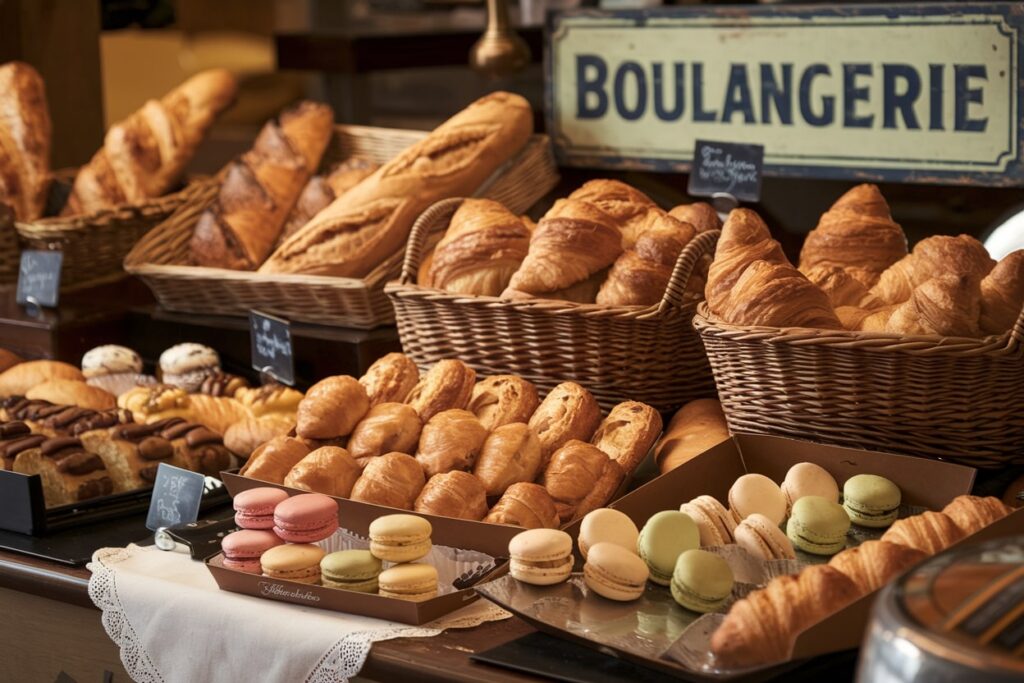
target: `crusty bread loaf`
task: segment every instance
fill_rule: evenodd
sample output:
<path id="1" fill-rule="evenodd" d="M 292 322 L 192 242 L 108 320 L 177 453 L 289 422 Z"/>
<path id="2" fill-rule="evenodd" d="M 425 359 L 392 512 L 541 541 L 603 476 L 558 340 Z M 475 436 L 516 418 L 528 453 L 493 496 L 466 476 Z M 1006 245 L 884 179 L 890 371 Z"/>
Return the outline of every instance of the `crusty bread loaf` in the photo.
<path id="1" fill-rule="evenodd" d="M 37 360 L 16 364 L 0 374 L 0 396 L 24 395 L 35 386 L 50 379 L 66 379 L 84 382 L 85 378 L 79 369 L 69 364 L 58 361 L 44 360 Z"/>
<path id="2" fill-rule="evenodd" d="M 42 216 L 51 179 L 49 164 L 51 141 L 51 125 L 43 79 L 34 68 L 25 63 L 15 61 L 0 66 L 0 204 L 5 203 L 11 206 L 18 221 L 32 221 Z"/>
<path id="3" fill-rule="evenodd" d="M 423 140 L 415 144 L 330 205 L 277 249 L 259 270 L 264 273 L 302 273 L 354 277 L 362 277 L 403 246 L 416 217 L 434 202 L 447 197 L 472 195 L 500 166 L 515 155 L 527 142 L 532 131 L 532 113 L 528 102 L 520 96 L 505 92 L 495 92 L 481 98 L 440 126 Z"/>
<path id="4" fill-rule="evenodd" d="M 191 257 L 198 265 L 243 270 L 251 270 L 259 266 L 271 251 L 288 215 L 307 181 L 315 171 L 330 139 L 334 112 L 326 104 L 304 101 L 281 114 L 278 121 L 270 121 L 264 126 L 251 149 L 229 165 L 216 200 L 200 217 L 190 242 Z"/>
<path id="5" fill-rule="evenodd" d="M 697 399 L 686 404 L 674 415 L 660 440 L 655 447 L 655 458 L 662 473 L 669 471 L 706 451 L 730 437 L 726 419 L 719 401 L 715 399 Z"/>
<path id="6" fill-rule="evenodd" d="M 335 166 L 325 173 L 311 178 L 303 189 L 289 215 L 278 240 L 279 244 L 303 227 L 317 214 L 337 198 L 357 185 L 378 169 L 379 165 L 362 158 L 354 157 Z"/>

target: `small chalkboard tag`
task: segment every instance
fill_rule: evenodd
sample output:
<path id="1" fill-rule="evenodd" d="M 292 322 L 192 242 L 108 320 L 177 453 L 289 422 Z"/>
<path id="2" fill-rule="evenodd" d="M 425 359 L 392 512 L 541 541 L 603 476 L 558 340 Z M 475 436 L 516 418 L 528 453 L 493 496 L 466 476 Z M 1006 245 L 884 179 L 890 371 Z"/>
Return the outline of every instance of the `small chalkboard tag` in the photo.
<path id="1" fill-rule="evenodd" d="M 158 468 L 146 523 L 146 527 L 152 531 L 165 527 L 194 522 L 198 517 L 202 496 L 205 489 L 206 479 L 204 475 L 161 463 Z"/>
<path id="2" fill-rule="evenodd" d="M 692 196 L 732 195 L 736 200 L 757 202 L 760 198 L 762 169 L 763 169 L 764 146 L 754 144 L 739 144 L 696 140 L 694 158 L 689 178 L 688 193 Z"/>
<path id="3" fill-rule="evenodd" d="M 249 313 L 251 336 L 251 356 L 253 369 L 260 371 L 261 375 L 267 375 L 284 384 L 294 385 L 294 363 L 291 340 L 290 323 L 286 320 L 254 310 Z"/>
<path id="4" fill-rule="evenodd" d="M 16 300 L 19 305 L 38 307 L 56 307 L 59 300 L 61 273 L 63 253 L 59 251 L 26 250 L 21 253 L 19 273 L 16 292 Z"/>

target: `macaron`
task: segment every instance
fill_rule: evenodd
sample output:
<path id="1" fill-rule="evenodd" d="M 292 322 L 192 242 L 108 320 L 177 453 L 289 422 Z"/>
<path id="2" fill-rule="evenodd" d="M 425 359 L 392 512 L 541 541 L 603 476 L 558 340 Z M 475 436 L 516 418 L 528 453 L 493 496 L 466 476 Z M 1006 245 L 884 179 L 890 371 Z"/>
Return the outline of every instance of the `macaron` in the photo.
<path id="1" fill-rule="evenodd" d="M 552 585 L 567 580 L 571 574 L 573 566 L 571 537 L 563 531 L 550 529 L 531 529 L 518 534 L 511 539 L 508 547 L 510 559 L 509 572 L 516 580 L 533 585 Z"/>
<path id="2" fill-rule="evenodd" d="M 670 586 L 671 596 L 682 607 L 702 614 L 720 610 L 731 595 L 734 583 L 733 573 L 725 559 L 715 554 L 704 550 L 694 549 L 685 552 L 679 556 L 673 574 Z"/>
<path id="3" fill-rule="evenodd" d="M 795 552 L 792 544 L 780 527 L 765 516 L 758 513 L 752 513 L 735 528 L 735 540 L 738 545 L 752 555 L 762 560 L 783 559 L 795 559 Z"/>
<path id="4" fill-rule="evenodd" d="M 737 523 L 722 504 L 712 496 L 702 495 L 680 506 L 680 511 L 691 517 L 698 526 L 701 546 L 722 546 L 733 542 L 733 533 Z"/>
<path id="5" fill-rule="evenodd" d="M 817 496 L 806 496 L 795 501 L 787 526 L 787 536 L 797 548 L 812 554 L 830 556 L 836 554 L 845 547 L 846 536 L 851 524 L 851 520 L 842 506 L 832 500 Z"/>
<path id="6" fill-rule="evenodd" d="M 648 566 L 635 554 L 616 544 L 608 542 L 600 542 L 589 548 L 587 561 L 584 566 L 584 581 L 587 587 L 599 595 L 612 600 L 621 601 L 635 600 L 643 594 L 648 576 Z"/>
<path id="7" fill-rule="evenodd" d="M 835 480 L 828 471 L 816 464 L 808 462 L 802 462 L 794 465 L 788 470 L 781 487 L 789 508 L 802 497 L 810 495 L 819 496 L 835 502 L 839 501 L 839 488 Z"/>
<path id="8" fill-rule="evenodd" d="M 338 528 L 338 506 L 336 501 L 328 496 L 316 493 L 308 493 L 293 496 L 279 503 L 274 510 L 274 531 L 286 541 L 294 543 L 311 543 L 325 539 L 333 535 Z"/>
<path id="9" fill-rule="evenodd" d="M 326 587 L 349 590 L 366 593 L 376 593 L 378 589 L 378 577 L 382 570 L 382 562 L 367 550 L 350 549 L 331 553 L 324 556 L 320 562 L 322 585 Z"/>
<path id="10" fill-rule="evenodd" d="M 577 542 L 581 556 L 586 560 L 589 547 L 599 542 L 610 542 L 619 545 L 632 552 L 636 552 L 639 532 L 633 520 L 620 511 L 608 508 L 599 508 L 588 513 L 582 520 Z"/>
<path id="11" fill-rule="evenodd" d="M 860 474 L 852 477 L 846 481 L 843 487 L 843 506 L 852 522 L 860 526 L 875 528 L 889 527 L 898 517 L 901 500 L 901 492 L 897 485 L 884 477 L 868 474 Z"/>
<path id="12" fill-rule="evenodd" d="M 260 560 L 263 574 L 267 577 L 307 584 L 316 584 L 321 580 L 320 563 L 325 554 L 324 550 L 317 546 L 309 544 L 284 544 L 271 548 L 262 554 Z"/>
<path id="13" fill-rule="evenodd" d="M 288 493 L 281 489 L 270 487 L 258 487 L 243 491 L 234 497 L 233 502 L 235 513 L 235 522 L 240 528 L 249 529 L 269 530 L 274 528 L 274 510 L 278 504 L 288 499 Z"/>
<path id="14" fill-rule="evenodd" d="M 419 602 L 434 598 L 438 592 L 438 574 L 436 568 L 430 565 L 418 563 L 400 564 L 386 570 L 379 575 L 379 596 Z"/>
<path id="15" fill-rule="evenodd" d="M 226 535 L 221 542 L 221 548 L 224 555 L 222 565 L 227 568 L 253 574 L 261 574 L 261 556 L 267 551 L 284 543 L 277 535 L 270 531 L 244 529 Z"/>
<path id="16" fill-rule="evenodd" d="M 760 513 L 778 525 L 785 519 L 787 508 L 786 499 L 779 486 L 769 478 L 761 474 L 751 473 L 740 476 L 735 482 L 727 495 L 731 513 L 737 523 L 754 513 Z"/>
<path id="17" fill-rule="evenodd" d="M 432 529 L 430 522 L 420 516 L 405 514 L 394 514 L 380 517 L 373 521 L 369 527 L 370 551 L 377 558 L 396 563 L 411 562 L 425 557 L 432 549 L 431 537 Z"/>
<path id="18" fill-rule="evenodd" d="M 687 514 L 674 510 L 657 512 L 646 523 L 640 533 L 637 544 L 638 555 L 648 567 L 650 580 L 660 585 L 669 586 L 678 556 L 687 550 L 700 548 L 700 535 L 697 525 Z"/>

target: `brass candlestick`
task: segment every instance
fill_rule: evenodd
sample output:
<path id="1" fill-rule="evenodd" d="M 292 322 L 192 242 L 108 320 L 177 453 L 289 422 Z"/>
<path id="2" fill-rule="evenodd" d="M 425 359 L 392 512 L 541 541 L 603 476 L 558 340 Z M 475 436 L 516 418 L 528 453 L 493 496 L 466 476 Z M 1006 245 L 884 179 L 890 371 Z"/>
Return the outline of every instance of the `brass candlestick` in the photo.
<path id="1" fill-rule="evenodd" d="M 529 63 L 530 55 L 528 45 L 509 27 L 507 0 L 487 0 L 488 23 L 484 33 L 471 49 L 470 56 L 470 65 L 475 70 L 495 78 L 509 75 L 521 70 Z"/>

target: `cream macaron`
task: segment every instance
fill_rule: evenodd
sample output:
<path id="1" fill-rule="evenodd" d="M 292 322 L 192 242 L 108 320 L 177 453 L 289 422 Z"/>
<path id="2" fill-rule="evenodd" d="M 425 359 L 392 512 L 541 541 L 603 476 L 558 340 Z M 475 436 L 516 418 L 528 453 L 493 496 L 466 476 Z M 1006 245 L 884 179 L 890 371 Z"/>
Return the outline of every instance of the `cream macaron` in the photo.
<path id="1" fill-rule="evenodd" d="M 590 547 L 587 560 L 584 566 L 584 580 L 587 587 L 602 597 L 617 601 L 628 601 L 637 599 L 644 593 L 649 574 L 647 565 L 637 555 L 614 543 L 601 542 Z"/>
<path id="2" fill-rule="evenodd" d="M 639 531 L 632 519 L 620 511 L 608 508 L 601 508 L 589 512 L 582 520 L 577 542 L 581 556 L 586 559 L 588 555 L 588 548 L 600 542 L 610 542 L 623 547 L 631 552 L 636 552 Z"/>
<path id="3" fill-rule="evenodd" d="M 369 526 L 370 552 L 379 559 L 397 563 L 410 562 L 421 559 L 430 553 L 432 546 L 431 540 L 432 528 L 430 522 L 419 516 L 407 514 L 392 514 L 377 518 Z"/>
<path id="4" fill-rule="evenodd" d="M 728 495 L 730 511 L 737 523 L 754 513 L 759 513 L 771 520 L 776 525 L 780 525 L 785 519 L 787 512 L 787 505 L 786 498 L 779 486 L 769 478 L 761 474 L 749 473 L 738 478 L 730 489 Z"/>
<path id="5" fill-rule="evenodd" d="M 511 539 L 508 546 L 510 559 L 509 572 L 516 580 L 533 585 L 550 585 L 563 582 L 569 578 L 573 568 L 572 547 L 572 538 L 564 531 L 549 529 L 532 529 L 520 533 Z"/>
<path id="6" fill-rule="evenodd" d="M 425 601 L 437 596 L 438 592 L 438 573 L 435 567 L 425 564 L 412 563 L 395 565 L 381 573 L 378 578 L 378 594 L 383 597 L 388 597 L 417 602 Z"/>

